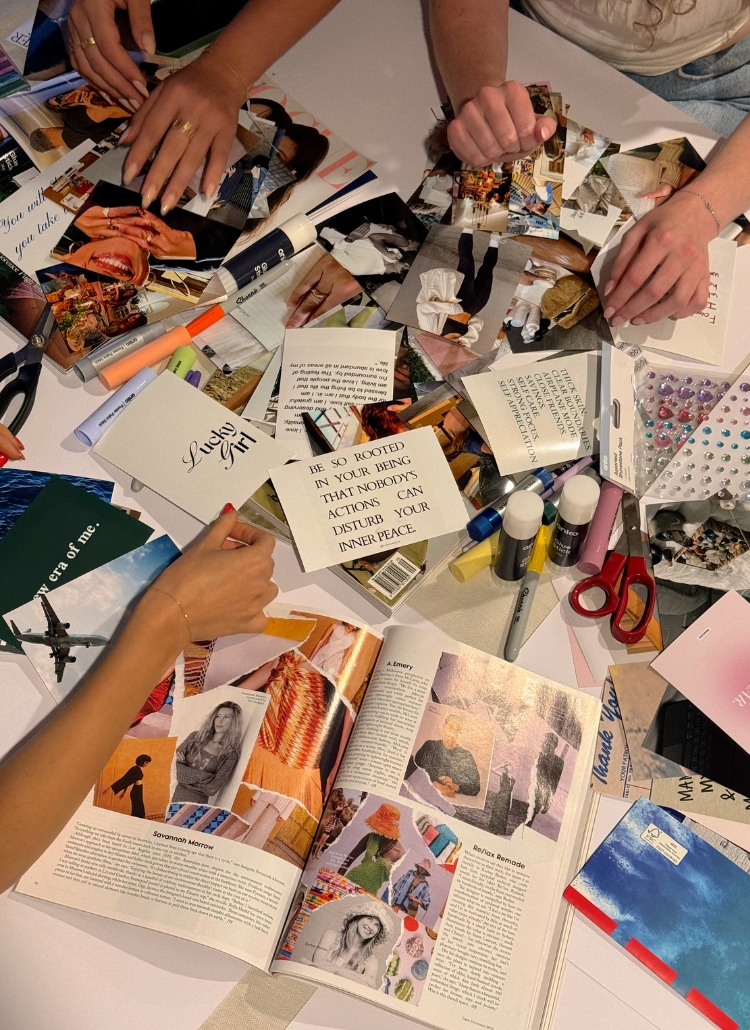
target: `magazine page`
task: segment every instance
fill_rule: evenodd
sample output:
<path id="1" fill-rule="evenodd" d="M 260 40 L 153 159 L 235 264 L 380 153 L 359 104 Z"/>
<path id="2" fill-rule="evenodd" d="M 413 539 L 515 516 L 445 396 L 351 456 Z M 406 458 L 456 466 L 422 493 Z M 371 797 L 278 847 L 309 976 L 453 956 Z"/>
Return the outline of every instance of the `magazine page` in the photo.
<path id="1" fill-rule="evenodd" d="M 272 971 L 291 973 L 345 990 L 436 1027 L 518 1028 L 535 1026 L 540 1019 L 563 915 L 562 892 L 571 874 L 588 807 L 588 787 L 600 712 L 600 702 L 456 642 L 449 651 L 429 629 L 389 628 L 363 708 L 302 876 L 295 911 Z"/>
<path id="2" fill-rule="evenodd" d="M 364 626 L 317 613 L 274 603 L 265 632 L 193 644 L 151 694 L 107 764 L 93 790 L 61 835 L 17 885 L 18 892 L 168 933 L 219 949 L 266 970 L 275 953 L 300 877 L 364 695 L 382 638 Z"/>

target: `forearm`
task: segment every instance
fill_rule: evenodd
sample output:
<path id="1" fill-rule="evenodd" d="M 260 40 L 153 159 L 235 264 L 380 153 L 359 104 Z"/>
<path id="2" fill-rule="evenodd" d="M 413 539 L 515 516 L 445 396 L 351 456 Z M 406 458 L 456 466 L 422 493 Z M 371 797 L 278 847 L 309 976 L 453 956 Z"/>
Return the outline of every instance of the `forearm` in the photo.
<path id="1" fill-rule="evenodd" d="M 430 0 L 429 9 L 430 32 L 435 59 L 455 113 L 459 113 L 464 104 L 475 96 L 483 86 L 500 86 L 505 82 L 508 44 L 508 0 Z"/>
<path id="2" fill-rule="evenodd" d="M 747 169 L 750 162 L 750 116 L 746 116 L 716 156 L 702 173 L 691 180 L 684 189 L 688 191 L 701 193 L 709 202 L 715 211 L 721 224 L 722 228 L 750 207 L 750 178 L 747 174 Z"/>
<path id="3" fill-rule="evenodd" d="M 339 0 L 248 0 L 244 7 L 211 46 L 211 53 L 229 62 L 240 74 L 248 87 L 261 78 L 267 69 L 336 6 Z"/>
<path id="4" fill-rule="evenodd" d="M 98 667 L 35 735 L 0 765 L 0 823 L 4 828 L 0 843 L 0 891 L 5 890 L 41 855 L 81 804 L 148 695 L 163 676 L 187 642 L 183 618 L 171 601 L 162 595 L 148 594 L 141 602 L 124 630 Z"/>

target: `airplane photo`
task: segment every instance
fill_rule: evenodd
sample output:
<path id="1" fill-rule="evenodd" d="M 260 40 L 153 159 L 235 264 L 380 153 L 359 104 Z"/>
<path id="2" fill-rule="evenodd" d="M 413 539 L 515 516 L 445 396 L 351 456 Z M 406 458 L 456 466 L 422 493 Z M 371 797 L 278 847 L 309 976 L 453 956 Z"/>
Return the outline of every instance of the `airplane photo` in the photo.
<path id="1" fill-rule="evenodd" d="M 69 654 L 72 647 L 103 647 L 109 642 L 108 638 L 96 635 L 69 635 L 67 631 L 71 624 L 61 622 L 46 597 L 42 595 L 40 599 L 47 622 L 47 631 L 43 633 L 36 633 L 30 630 L 23 634 L 11 620 L 12 631 L 19 640 L 30 643 L 45 645 L 51 648 L 50 657 L 55 661 L 55 673 L 58 684 L 62 681 L 66 664 L 74 663 L 77 659 Z"/>

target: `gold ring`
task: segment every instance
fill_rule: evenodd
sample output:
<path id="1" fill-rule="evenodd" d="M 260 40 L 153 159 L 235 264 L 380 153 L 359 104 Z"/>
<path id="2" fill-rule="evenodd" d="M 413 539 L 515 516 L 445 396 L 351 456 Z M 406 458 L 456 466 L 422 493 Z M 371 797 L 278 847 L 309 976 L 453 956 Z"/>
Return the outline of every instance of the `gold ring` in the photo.
<path id="1" fill-rule="evenodd" d="M 191 138 L 195 134 L 196 126 L 188 120 L 178 117 L 173 122 L 171 128 L 184 134 Z"/>
<path id="2" fill-rule="evenodd" d="M 84 50 L 91 46 L 97 45 L 94 36 L 89 37 L 80 41 L 79 45 L 82 50 Z"/>
<path id="3" fill-rule="evenodd" d="M 328 294 L 324 294 L 319 291 L 315 289 L 310 289 L 310 296 L 315 298 L 316 300 L 321 301 L 327 299 Z"/>

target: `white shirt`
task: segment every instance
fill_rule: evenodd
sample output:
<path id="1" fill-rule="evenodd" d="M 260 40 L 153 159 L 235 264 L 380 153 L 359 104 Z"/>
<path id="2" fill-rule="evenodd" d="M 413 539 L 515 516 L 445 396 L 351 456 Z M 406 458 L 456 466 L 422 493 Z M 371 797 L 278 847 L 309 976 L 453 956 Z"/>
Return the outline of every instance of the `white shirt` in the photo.
<path id="1" fill-rule="evenodd" d="M 567 39 L 620 70 L 645 75 L 659 75 L 675 70 L 692 61 L 723 48 L 746 22 L 750 13 L 747 0 L 697 0 L 693 9 L 683 14 L 670 14 L 670 0 L 660 0 L 660 5 L 665 11 L 663 22 L 654 26 L 657 13 L 647 0 L 521 0 L 528 14 Z M 688 7 L 688 0 L 677 0 L 677 10 Z M 649 30 L 636 24 L 653 25 L 653 42 Z"/>

